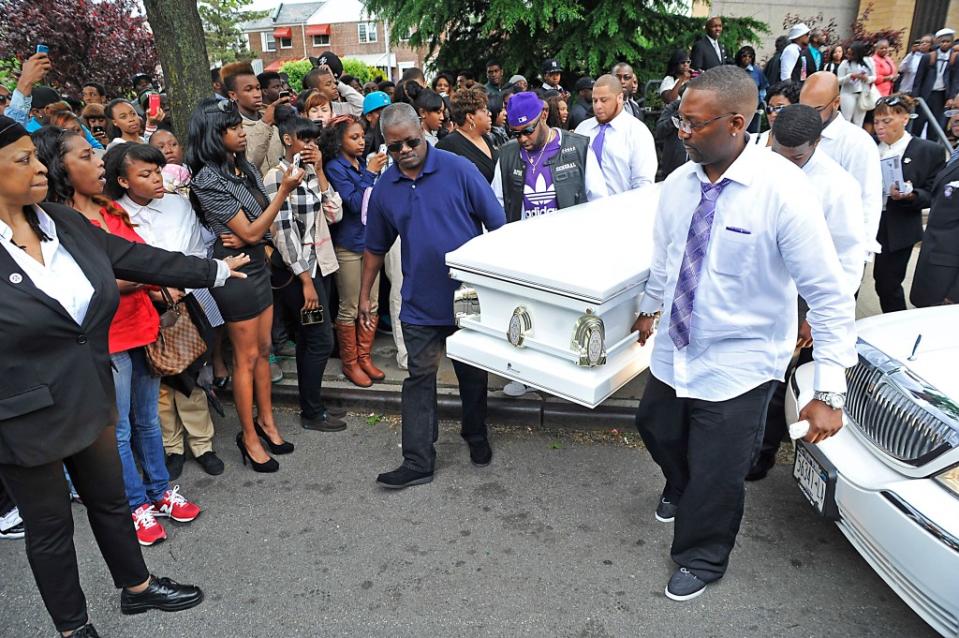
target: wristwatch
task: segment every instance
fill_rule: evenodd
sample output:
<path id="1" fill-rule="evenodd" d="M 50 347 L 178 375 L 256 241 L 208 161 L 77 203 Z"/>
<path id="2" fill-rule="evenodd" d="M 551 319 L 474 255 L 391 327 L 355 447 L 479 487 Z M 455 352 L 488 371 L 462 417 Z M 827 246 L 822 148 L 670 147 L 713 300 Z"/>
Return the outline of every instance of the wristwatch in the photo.
<path id="1" fill-rule="evenodd" d="M 813 395 L 813 400 L 818 400 L 824 403 L 831 408 L 835 410 L 842 410 L 845 404 L 846 393 L 826 392 L 815 391 Z"/>

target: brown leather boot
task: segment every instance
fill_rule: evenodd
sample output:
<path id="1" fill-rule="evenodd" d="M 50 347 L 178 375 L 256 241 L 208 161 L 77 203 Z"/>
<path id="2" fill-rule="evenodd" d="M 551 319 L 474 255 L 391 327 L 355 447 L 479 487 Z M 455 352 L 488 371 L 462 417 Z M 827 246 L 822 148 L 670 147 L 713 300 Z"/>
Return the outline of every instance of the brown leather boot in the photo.
<path id="1" fill-rule="evenodd" d="M 367 376 L 374 381 L 379 381 L 385 379 L 386 374 L 372 363 L 371 352 L 379 319 L 378 316 L 373 316 L 370 328 L 364 327 L 358 320 L 357 325 L 358 363 Z"/>
<path id="2" fill-rule="evenodd" d="M 358 363 L 357 340 L 356 324 L 347 324 L 336 322 L 335 326 L 339 343 L 339 349 L 343 373 L 350 382 L 360 387 L 371 387 L 373 382 Z"/>

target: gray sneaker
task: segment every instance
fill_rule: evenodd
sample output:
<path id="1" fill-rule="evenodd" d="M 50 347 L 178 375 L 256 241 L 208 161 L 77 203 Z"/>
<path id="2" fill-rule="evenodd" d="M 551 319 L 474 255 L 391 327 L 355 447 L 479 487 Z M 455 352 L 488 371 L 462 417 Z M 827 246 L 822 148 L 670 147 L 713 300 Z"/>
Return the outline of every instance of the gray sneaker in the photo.
<path id="1" fill-rule="evenodd" d="M 706 583 L 687 570 L 685 567 L 681 567 L 671 577 L 665 590 L 666 597 L 675 601 L 685 601 L 690 600 L 698 596 L 704 592 L 706 588 Z"/>
<path id="2" fill-rule="evenodd" d="M 282 369 L 278 363 L 275 355 L 270 354 L 269 359 L 271 378 L 272 383 L 278 383 L 283 380 L 284 374 Z"/>
<path id="3" fill-rule="evenodd" d="M 656 520 L 663 523 L 670 523 L 674 521 L 675 515 L 678 509 L 678 505 L 671 503 L 664 495 L 660 500 L 655 513 Z"/>

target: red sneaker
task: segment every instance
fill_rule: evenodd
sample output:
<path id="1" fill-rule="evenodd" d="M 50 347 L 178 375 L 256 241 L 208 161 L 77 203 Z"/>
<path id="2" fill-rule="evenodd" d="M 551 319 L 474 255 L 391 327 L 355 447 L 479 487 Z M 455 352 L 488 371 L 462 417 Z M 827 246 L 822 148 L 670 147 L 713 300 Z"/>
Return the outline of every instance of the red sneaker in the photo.
<path id="1" fill-rule="evenodd" d="M 161 500 L 154 503 L 155 512 L 155 516 L 165 517 L 169 517 L 178 522 L 190 522 L 197 518 L 202 510 L 196 505 L 190 502 L 179 493 L 179 486 L 175 486 L 172 490 L 167 490 Z"/>
<path id="2" fill-rule="evenodd" d="M 144 546 L 150 546 L 167 538 L 166 532 L 160 523 L 156 519 L 156 512 L 152 504 L 146 503 L 136 509 L 132 515 L 135 526 L 136 533 L 139 543 Z"/>

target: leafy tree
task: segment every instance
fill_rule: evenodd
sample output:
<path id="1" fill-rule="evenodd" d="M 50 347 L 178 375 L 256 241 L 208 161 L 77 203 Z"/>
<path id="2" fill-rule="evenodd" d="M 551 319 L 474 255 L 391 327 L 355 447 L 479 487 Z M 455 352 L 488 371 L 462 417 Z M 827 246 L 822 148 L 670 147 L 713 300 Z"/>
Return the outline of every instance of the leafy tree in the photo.
<path id="1" fill-rule="evenodd" d="M 899 52 L 904 52 L 906 43 L 904 41 L 905 29 L 894 29 L 884 28 L 874 31 L 869 30 L 866 26 L 874 9 L 873 4 L 869 2 L 849 28 L 850 36 L 846 38 L 842 38 L 836 19 L 830 19 L 827 23 L 821 12 L 814 16 L 803 18 L 797 14 L 787 13 L 784 18 L 783 23 L 784 32 L 799 22 L 803 22 L 812 29 L 819 28 L 824 31 L 827 45 L 832 46 L 840 44 L 846 47 L 854 41 L 862 41 L 873 45 L 882 38 L 888 41 L 892 50 Z"/>
<path id="2" fill-rule="evenodd" d="M 528 0 L 521 2 L 506 0 L 366 0 L 367 10 L 390 21 L 392 35 L 410 33 L 410 46 L 427 46 L 435 58 L 431 64 L 434 68 L 473 72 L 477 78 L 484 78 L 486 60 L 492 56 L 502 63 L 506 75 L 521 73 L 531 80 L 539 75 L 542 60 L 556 57 L 568 72 L 563 81 L 570 83 L 581 75 L 607 73 L 617 61 L 630 61 L 642 81 L 663 78 L 670 53 L 677 48 L 689 48 L 695 37 L 703 33 L 705 18 L 692 18 L 679 14 L 684 3 L 674 0 L 642 0 L 636 3 L 617 0 Z M 759 33 L 768 32 L 765 24 L 749 18 L 725 18 L 722 41 L 733 53 L 743 43 L 757 41 Z"/>
<path id="3" fill-rule="evenodd" d="M 312 68 L 312 64 L 308 59 L 291 61 L 284 63 L 280 68 L 280 72 L 287 73 L 290 87 L 294 91 L 299 91 L 302 86 L 302 80 L 309 72 Z"/>
<path id="4" fill-rule="evenodd" d="M 351 58 L 345 58 L 342 60 L 344 68 L 343 73 L 354 76 L 362 83 L 370 81 L 378 74 L 383 74 L 379 70 L 374 68 L 359 60 Z"/>
<path id="5" fill-rule="evenodd" d="M 265 11 L 251 11 L 243 9 L 249 4 L 248 0 L 203 0 L 196 3 L 204 27 L 207 53 L 211 65 L 220 65 L 250 57 L 245 38 L 239 27 L 240 23 L 259 19 L 269 14 Z"/>
<path id="6" fill-rule="evenodd" d="M 153 72 L 157 64 L 157 54 L 152 34 L 136 0 L 0 0 L 0 59 L 14 57 L 23 59 L 33 54 L 37 44 L 47 44 L 53 67 L 47 81 L 67 94 L 79 95 L 81 85 L 88 80 L 104 84 L 109 95 L 121 95 L 131 90 L 130 82 L 133 74 L 140 72 Z"/>

